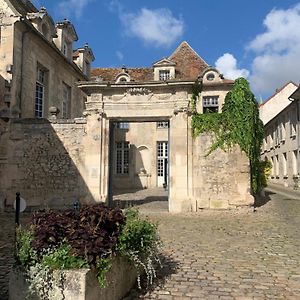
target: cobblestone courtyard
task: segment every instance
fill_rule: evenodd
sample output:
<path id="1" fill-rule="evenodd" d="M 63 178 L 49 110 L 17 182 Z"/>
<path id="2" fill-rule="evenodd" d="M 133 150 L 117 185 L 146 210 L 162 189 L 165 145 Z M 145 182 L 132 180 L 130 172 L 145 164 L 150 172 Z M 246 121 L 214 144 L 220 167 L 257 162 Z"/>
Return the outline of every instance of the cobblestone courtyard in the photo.
<path id="1" fill-rule="evenodd" d="M 159 222 L 159 229 L 164 245 L 164 268 L 159 272 L 157 280 L 152 290 L 144 293 L 133 291 L 126 299 L 134 299 L 138 298 L 147 299 L 300 299 L 300 199 L 293 199 L 275 194 L 270 194 L 271 200 L 254 212 L 252 208 L 235 211 L 204 211 L 187 215 L 174 215 L 159 211 L 155 208 L 162 203 L 151 202 L 141 206 L 141 211 L 148 215 L 150 219 Z M 2 214 L 0 218 L 1 224 L 1 233 L 0 246 L 1 252 L 0 263 L 0 281 L 1 289 L 0 300 L 7 300 L 7 284 L 9 267 L 12 263 L 13 219 L 13 214 Z"/>

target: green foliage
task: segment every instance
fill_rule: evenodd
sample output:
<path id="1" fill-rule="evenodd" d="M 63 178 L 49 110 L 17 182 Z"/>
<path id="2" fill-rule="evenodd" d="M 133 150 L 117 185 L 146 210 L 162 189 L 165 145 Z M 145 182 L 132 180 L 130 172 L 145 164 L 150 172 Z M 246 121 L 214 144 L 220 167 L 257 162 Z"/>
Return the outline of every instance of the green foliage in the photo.
<path id="1" fill-rule="evenodd" d="M 266 187 L 268 182 L 268 179 L 271 173 L 272 167 L 272 163 L 268 159 L 264 159 L 266 160 L 260 161 L 260 169 L 262 181 L 262 187 Z"/>
<path id="2" fill-rule="evenodd" d="M 262 184 L 262 178 L 260 170 L 260 150 L 263 138 L 263 125 L 259 117 L 258 105 L 253 94 L 250 89 L 248 82 L 243 78 L 238 78 L 235 82 L 232 90 L 227 93 L 221 114 L 212 113 L 208 114 L 194 114 L 192 120 L 193 135 L 197 136 L 202 133 L 212 133 L 214 136 L 214 141 L 208 154 L 218 148 L 225 149 L 236 144 L 240 146 L 241 150 L 245 152 L 249 159 L 251 172 L 251 185 L 253 193 L 255 194 L 260 191 Z"/>
<path id="3" fill-rule="evenodd" d="M 17 263 L 27 268 L 28 268 L 33 265 L 34 265 L 37 260 L 37 255 L 36 251 L 34 251 L 31 245 L 31 244 L 33 240 L 33 236 L 32 231 L 21 228 L 19 225 L 16 229 L 16 255 Z"/>
<path id="4" fill-rule="evenodd" d="M 65 243 L 63 243 L 56 248 L 50 249 L 45 251 L 43 255 L 41 260 L 41 264 L 50 268 L 51 269 L 70 269 L 85 268 L 89 268 L 88 262 L 85 258 L 72 254 L 72 250 L 71 246 Z"/>
<path id="5" fill-rule="evenodd" d="M 147 276 L 147 284 L 152 284 L 153 279 L 156 275 L 155 269 L 157 264 L 161 265 L 158 255 L 160 246 L 161 245 L 159 237 L 157 233 L 157 226 L 148 220 L 143 219 L 139 216 L 137 211 L 131 209 L 126 211 L 125 210 L 126 221 L 125 225 L 120 236 L 117 248 L 123 256 L 128 257 L 134 264 L 137 269 L 138 273 L 138 285 L 141 289 L 140 280 L 140 275 L 142 271 L 145 271 Z"/>
<path id="6" fill-rule="evenodd" d="M 198 81 L 196 81 L 192 88 L 191 106 L 192 112 L 195 113 L 196 111 L 196 105 L 198 96 L 202 88 L 201 83 Z"/>
<path id="7" fill-rule="evenodd" d="M 111 209 L 103 205 L 95 205 L 83 208 L 77 213 L 71 210 L 61 211 L 36 212 L 29 230 L 18 228 L 17 234 L 16 253 L 17 262 L 27 275 L 32 293 L 39 295 L 41 299 L 47 299 L 54 284 L 54 270 L 60 270 L 60 278 L 58 283 L 63 287 L 63 270 L 69 269 L 88 268 L 95 270 L 100 287 L 106 287 L 106 273 L 111 267 L 112 257 L 119 254 L 128 258 L 134 263 L 140 275 L 140 270 L 145 270 L 149 284 L 155 276 L 154 263 L 159 262 L 158 255 L 159 238 L 157 234 L 157 226 L 148 221 L 140 218 L 137 211 L 131 210 L 126 211 L 125 216 L 119 208 Z"/>
<path id="8" fill-rule="evenodd" d="M 105 288 L 107 286 L 106 275 L 106 274 L 110 269 L 112 265 L 112 259 L 110 255 L 109 257 L 98 260 L 96 268 L 97 272 L 97 279 L 99 284 L 101 288 Z"/>

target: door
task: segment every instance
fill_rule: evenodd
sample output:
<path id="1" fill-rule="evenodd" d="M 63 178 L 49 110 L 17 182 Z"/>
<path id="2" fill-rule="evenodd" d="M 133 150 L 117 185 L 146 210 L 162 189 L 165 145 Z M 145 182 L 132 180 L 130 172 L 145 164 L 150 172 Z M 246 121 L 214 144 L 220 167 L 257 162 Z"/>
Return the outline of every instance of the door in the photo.
<path id="1" fill-rule="evenodd" d="M 166 141 L 161 141 L 157 142 L 157 186 L 160 187 L 167 186 L 168 184 L 168 142 Z"/>

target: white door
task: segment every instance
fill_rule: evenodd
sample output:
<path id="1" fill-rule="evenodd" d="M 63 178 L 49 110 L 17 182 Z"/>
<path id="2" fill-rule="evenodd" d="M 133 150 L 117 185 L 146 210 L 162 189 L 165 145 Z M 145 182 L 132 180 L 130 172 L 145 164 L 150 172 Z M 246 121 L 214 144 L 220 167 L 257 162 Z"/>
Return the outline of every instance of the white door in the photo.
<path id="1" fill-rule="evenodd" d="M 159 187 L 163 187 L 163 186 L 168 184 L 168 142 L 166 141 L 159 141 L 161 142 L 157 142 L 157 186 Z"/>

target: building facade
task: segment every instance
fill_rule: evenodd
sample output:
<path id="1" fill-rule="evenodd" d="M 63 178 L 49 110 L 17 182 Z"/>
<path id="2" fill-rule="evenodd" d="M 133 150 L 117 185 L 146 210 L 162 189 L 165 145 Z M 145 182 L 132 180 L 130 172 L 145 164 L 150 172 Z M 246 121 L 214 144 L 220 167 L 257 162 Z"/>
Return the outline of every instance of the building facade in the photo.
<path id="1" fill-rule="evenodd" d="M 196 108 L 199 113 L 221 112 L 226 94 L 232 87 L 233 81 L 225 79 L 217 70 L 209 66 L 190 46 L 187 42 L 183 42 L 168 58 L 163 58 L 147 68 L 98 68 L 91 71 L 93 53 L 87 45 L 73 52 L 72 43 L 78 38 L 73 25 L 67 20 L 55 24 L 44 8 L 38 10 L 27 0 L 0 1 L 1 19 L 0 74 L 3 78 L 0 119 L 2 123 L 0 153 L 0 203 L 12 204 L 18 191 L 31 206 L 68 206 L 76 200 L 86 203 L 105 202 L 111 204 L 113 188 L 146 188 L 165 186 L 169 192 L 169 212 L 195 211 L 205 208 L 215 208 L 224 209 L 253 204 L 250 187 L 249 161 L 237 146 L 226 153 L 219 149 L 207 157 L 206 154 L 211 144 L 211 138 L 208 134 L 193 139 L 191 124 L 192 113 L 191 102 L 195 81 L 201 82 L 201 90 L 198 95 Z"/>
<path id="2" fill-rule="evenodd" d="M 90 64 L 94 59 L 92 51 L 87 45 L 73 52 L 73 43 L 79 39 L 73 25 L 66 20 L 55 24 L 45 8 L 36 9 L 29 0 L 0 0 L 0 9 L 1 36 L 0 49 L 0 74 L 2 81 L 1 85 L 0 114 L 2 120 L 6 118 L 47 118 L 51 115 L 49 109 L 57 109 L 58 117 L 63 119 L 81 116 L 84 109 L 85 95 L 77 88 L 76 83 L 83 80 L 88 80 L 90 76 Z"/>
<path id="3" fill-rule="evenodd" d="M 279 90 L 265 102 L 260 107 L 260 114 L 261 118 L 264 123 L 264 132 L 265 132 L 262 149 L 262 159 L 268 159 L 272 164 L 272 168 L 269 182 L 293 187 L 297 181 L 300 172 L 299 159 L 300 140 L 299 137 L 299 107 L 298 94 L 299 88 L 293 82 L 289 82 Z"/>

